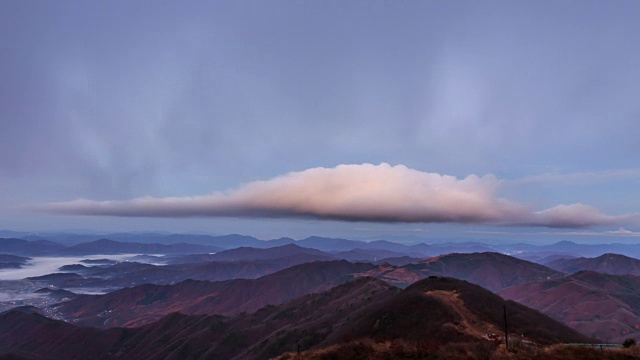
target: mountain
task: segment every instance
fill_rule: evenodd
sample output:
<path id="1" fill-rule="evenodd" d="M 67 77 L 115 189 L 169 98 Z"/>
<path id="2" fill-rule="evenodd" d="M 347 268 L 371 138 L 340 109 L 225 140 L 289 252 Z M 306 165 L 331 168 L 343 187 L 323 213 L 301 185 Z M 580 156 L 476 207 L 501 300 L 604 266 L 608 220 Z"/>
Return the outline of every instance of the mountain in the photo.
<path id="1" fill-rule="evenodd" d="M 640 260 L 622 255 L 616 254 L 608 253 L 595 258 L 580 258 L 558 259 L 547 264 L 548 267 L 567 273 L 573 273 L 585 270 L 589 270 L 609 274 L 621 274 L 640 275 Z"/>
<path id="2" fill-rule="evenodd" d="M 498 294 L 507 299 L 511 299 L 540 311 L 558 320 L 587 335 L 611 342 L 620 342 L 630 337 L 640 341 L 640 277 L 629 275 L 612 275 L 589 271 L 581 271 L 565 278 L 527 283 L 502 290 Z"/>
<path id="3" fill-rule="evenodd" d="M 281 246 L 267 248 L 239 247 L 234 249 L 226 250 L 213 254 L 188 255 L 174 260 L 173 263 L 189 263 L 211 261 L 242 261 L 265 260 L 280 258 L 296 255 L 313 255 L 318 257 L 318 259 L 328 260 L 333 257 L 329 254 L 316 249 L 306 248 L 293 244 L 288 244 Z"/>
<path id="4" fill-rule="evenodd" d="M 37 294 L 43 294 L 60 301 L 72 299 L 77 297 L 78 295 L 70 291 L 65 290 L 61 289 L 42 288 L 34 292 Z"/>
<path id="5" fill-rule="evenodd" d="M 202 245 L 181 243 L 168 245 L 162 244 L 152 244 L 140 243 L 122 242 L 105 239 L 101 239 L 95 241 L 79 244 L 62 249 L 58 253 L 68 255 L 114 254 L 131 254 L 135 253 L 144 254 L 184 254 L 207 253 L 219 251 L 222 249 L 215 247 Z"/>
<path id="6" fill-rule="evenodd" d="M 32 258 L 14 255 L 4 254 L 0 254 L 0 269 L 19 269 L 28 262 Z"/>
<path id="7" fill-rule="evenodd" d="M 634 257 L 640 257 L 640 244 L 605 243 L 597 244 L 581 244 L 565 240 L 556 243 L 547 245 L 519 244 L 494 245 L 496 250 L 507 254 L 511 254 L 519 256 L 536 256 L 540 258 L 546 257 L 552 255 L 560 255 L 578 257 L 596 257 L 608 253 L 616 253 Z"/>
<path id="8" fill-rule="evenodd" d="M 119 290 L 103 295 L 86 295 L 65 303 L 54 305 L 51 309 L 62 318 L 71 319 L 78 324 L 86 326 L 108 327 L 117 326 L 135 326 L 156 320 L 165 315 L 177 311 L 187 314 L 212 314 L 231 315 L 246 311 L 254 311 L 263 306 L 271 304 L 280 304 L 307 293 L 320 291 L 351 278 L 350 274 L 358 273 L 374 267 L 370 264 L 360 263 L 353 264 L 346 261 L 327 261 L 301 264 L 257 279 L 249 280 L 233 280 L 214 282 L 187 280 L 174 285 L 155 285 L 147 284 Z"/>
<path id="9" fill-rule="evenodd" d="M 458 253 L 496 252 L 495 246 L 474 242 L 464 242 L 462 243 L 452 243 L 434 244 L 430 245 L 422 244 L 413 245 L 411 248 L 415 250 L 429 255 L 430 256 L 437 256 L 445 254 Z"/>
<path id="10" fill-rule="evenodd" d="M 357 248 L 363 249 L 372 250 L 384 250 L 396 253 L 408 254 L 409 253 L 416 252 L 416 249 L 412 249 L 412 248 L 404 244 L 392 242 L 384 240 L 377 240 L 369 242 L 363 243 Z"/>
<path id="11" fill-rule="evenodd" d="M 0 263 L 19 263 L 23 264 L 32 259 L 28 257 L 27 257 L 5 254 L 0 254 Z"/>
<path id="12" fill-rule="evenodd" d="M 486 252 L 482 253 L 460 254 L 451 254 L 434 257 L 415 264 L 409 264 L 404 267 L 413 270 L 418 270 L 423 274 L 429 276 L 446 276 L 469 281 L 490 290 L 494 291 L 514 285 L 532 281 L 560 278 L 563 274 L 544 266 L 505 255 L 493 252 Z"/>
<path id="13" fill-rule="evenodd" d="M 351 240 L 332 238 L 327 238 L 321 237 L 313 236 L 297 241 L 296 243 L 297 245 L 309 248 L 312 248 L 328 252 L 335 251 L 347 251 L 358 248 L 362 248 L 365 243 L 363 242 Z"/>
<path id="14" fill-rule="evenodd" d="M 556 254 L 551 254 L 553 255 L 548 255 L 543 257 L 539 257 L 534 261 L 537 263 L 547 266 L 551 263 L 555 261 L 560 260 L 575 259 L 576 257 L 575 256 Z"/>
<path id="15" fill-rule="evenodd" d="M 358 261 L 377 262 L 382 261 L 389 258 L 396 258 L 407 257 L 406 253 L 400 253 L 388 250 L 376 249 L 353 249 L 353 250 L 338 252 L 333 254 L 333 258 L 342 259 L 349 261 Z M 416 261 L 419 261 L 419 258 L 412 258 Z"/>
<path id="16" fill-rule="evenodd" d="M 503 306 L 507 307 L 514 334 L 524 334 L 523 341 L 540 345 L 562 342 L 587 342 L 591 340 L 535 311 L 513 302 L 507 302 L 486 290 L 466 282 L 448 278 L 425 279 L 402 291 L 376 279 L 360 278 L 340 285 L 320 293 L 301 296 L 285 304 L 265 306 L 253 313 L 243 313 L 230 318 L 212 315 L 187 315 L 172 313 L 153 323 L 135 328 L 83 328 L 59 321 L 48 319 L 36 313 L 13 311 L 0 314 L 0 353 L 10 353 L 33 359 L 104 359 L 116 357 L 120 359 L 267 359 L 289 351 L 315 349 L 356 340 L 375 339 L 377 343 L 393 344 L 397 341 L 426 344 L 424 351 L 431 351 L 447 343 L 487 344 L 489 351 L 496 349 L 485 337 L 487 333 L 499 333 L 502 326 Z"/>
<path id="17" fill-rule="evenodd" d="M 54 242 L 43 240 L 30 241 L 21 239 L 11 238 L 0 238 L 0 253 L 13 255 L 36 256 L 49 255 L 54 253 L 63 248 L 65 246 Z"/>
<path id="18" fill-rule="evenodd" d="M 386 263 L 381 264 L 377 267 L 366 272 L 361 275 L 376 277 L 399 286 L 406 286 L 421 279 L 431 276 L 446 276 L 469 281 L 490 290 L 495 291 L 511 286 L 532 281 L 561 278 L 564 274 L 544 266 L 509 256 L 491 252 L 462 254 L 457 253 L 438 256 L 426 259 L 399 267 Z"/>
<path id="19" fill-rule="evenodd" d="M 102 261 L 97 265 L 70 264 L 60 267 L 59 270 L 65 272 L 73 272 L 79 274 L 78 279 L 72 282 L 51 278 L 38 279 L 39 281 L 50 280 L 41 286 L 49 285 L 82 287 L 87 288 L 110 289 L 128 287 L 145 284 L 174 284 L 188 279 L 212 281 L 218 281 L 232 279 L 252 279 L 274 273 L 292 266 L 310 262 L 332 260 L 324 255 L 313 255 L 319 250 L 311 250 L 311 255 L 304 252 L 294 253 L 288 256 L 270 259 L 245 261 L 224 261 L 169 264 L 161 266 L 130 261 L 122 262 L 111 265 L 102 265 Z M 189 259 L 194 261 L 210 255 L 189 255 Z"/>
<path id="20" fill-rule="evenodd" d="M 93 282 L 92 286 L 122 287 L 139 285 L 147 283 L 158 284 L 172 284 L 189 279 L 197 280 L 218 281 L 232 279 L 252 279 L 267 275 L 293 266 L 309 262 L 328 260 L 325 256 L 321 256 L 305 254 L 298 254 L 279 258 L 264 260 L 220 262 L 184 263 L 161 266 L 146 264 L 139 264 L 135 268 L 123 269 L 121 265 L 86 272 L 82 274 L 105 277 L 105 280 Z M 117 268 L 117 273 L 112 271 Z"/>
<path id="21" fill-rule="evenodd" d="M 295 243 L 297 241 L 293 239 L 287 237 L 283 237 L 281 238 L 257 242 L 251 246 L 261 248 L 267 248 L 281 246 Z"/>
<path id="22" fill-rule="evenodd" d="M 218 236 L 187 234 L 172 234 L 167 236 L 163 239 L 164 243 L 180 243 L 178 242 L 191 243 L 205 245 L 217 247 L 223 249 L 229 249 L 244 246 L 258 246 L 264 242 L 253 237 L 244 235 L 234 234 Z"/>

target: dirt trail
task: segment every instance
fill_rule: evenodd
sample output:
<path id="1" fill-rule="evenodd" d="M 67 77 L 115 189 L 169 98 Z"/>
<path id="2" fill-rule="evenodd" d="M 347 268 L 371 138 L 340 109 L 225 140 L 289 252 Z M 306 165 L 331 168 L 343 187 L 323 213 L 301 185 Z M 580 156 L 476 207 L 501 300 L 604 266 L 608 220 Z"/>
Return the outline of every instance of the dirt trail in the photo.
<path id="1" fill-rule="evenodd" d="M 441 290 L 432 290 L 424 293 L 427 295 L 435 298 L 450 306 L 455 311 L 461 316 L 461 322 L 457 327 L 464 332 L 478 338 L 487 338 L 487 334 L 495 334 L 501 332 L 494 325 L 483 322 L 464 306 L 464 302 L 459 297 L 457 292 Z"/>

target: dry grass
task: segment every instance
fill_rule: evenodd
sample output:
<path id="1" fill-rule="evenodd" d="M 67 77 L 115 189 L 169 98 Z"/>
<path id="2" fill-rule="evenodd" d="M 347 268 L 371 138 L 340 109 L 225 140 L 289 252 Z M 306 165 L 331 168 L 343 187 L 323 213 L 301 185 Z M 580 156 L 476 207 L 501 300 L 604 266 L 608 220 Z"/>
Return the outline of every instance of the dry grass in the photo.
<path id="1" fill-rule="evenodd" d="M 306 351 L 299 354 L 291 352 L 278 356 L 275 360 L 390 360 L 394 359 L 467 360 L 575 360 L 623 360 L 640 359 L 640 347 L 606 349 L 560 345 L 555 345 L 546 347 L 520 346 L 506 351 L 504 345 L 496 346 L 488 342 L 470 343 L 451 343 L 438 346 L 426 344 L 409 343 L 397 340 L 378 342 L 366 339 L 331 346 L 321 349 Z"/>

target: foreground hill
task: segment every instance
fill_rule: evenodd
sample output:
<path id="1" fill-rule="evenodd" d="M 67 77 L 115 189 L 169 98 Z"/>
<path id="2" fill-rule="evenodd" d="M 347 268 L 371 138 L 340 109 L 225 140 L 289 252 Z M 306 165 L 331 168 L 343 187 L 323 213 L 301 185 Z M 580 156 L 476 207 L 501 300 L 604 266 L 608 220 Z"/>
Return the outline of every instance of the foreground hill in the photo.
<path id="1" fill-rule="evenodd" d="M 524 334 L 525 340 L 543 344 L 559 342 L 583 342 L 589 339 L 533 310 L 512 302 L 505 302 L 499 297 L 486 290 L 467 282 L 447 278 L 425 279 L 404 290 L 400 290 L 376 279 L 362 278 L 342 284 L 322 293 L 305 295 L 281 306 L 267 306 L 252 314 L 243 313 L 231 318 L 208 315 L 192 315 L 170 314 L 156 322 L 136 328 L 113 328 L 109 329 L 81 328 L 67 323 L 17 311 L 0 314 L 0 353 L 12 353 L 28 359 L 109 359 L 266 359 L 300 347 L 304 350 L 324 347 L 342 343 L 346 340 L 378 339 L 382 341 L 430 342 L 432 350 L 447 343 L 468 343 L 495 346 L 483 339 L 487 331 L 497 331 L 501 326 L 502 306 L 506 304 L 515 332 Z"/>
<path id="2" fill-rule="evenodd" d="M 502 297 L 513 300 L 536 309 L 558 320 L 587 335 L 612 342 L 621 342 L 627 338 L 634 338 L 640 341 L 640 277 L 629 275 L 611 275 L 588 271 L 582 271 L 562 279 L 551 280 L 529 283 L 505 289 L 499 293 Z"/>
<path id="3" fill-rule="evenodd" d="M 461 254 L 457 253 L 433 257 L 425 260 L 399 267 L 384 263 L 362 275 L 367 276 L 373 276 L 400 286 L 405 286 L 429 276 L 446 276 L 469 281 L 490 290 L 495 291 L 511 286 L 533 281 L 562 278 L 565 274 L 541 265 L 509 256 L 491 252 L 479 253 Z"/>
<path id="4" fill-rule="evenodd" d="M 573 273 L 586 270 L 609 274 L 621 274 L 640 275 L 640 260 L 626 256 L 618 254 L 607 253 L 595 258 L 588 258 L 558 259 L 547 264 L 548 267 L 567 273 Z"/>
<path id="5" fill-rule="evenodd" d="M 572 346 L 563 344 L 548 346 L 542 348 L 535 346 L 519 346 L 514 350 L 507 351 L 502 343 L 497 347 L 484 343 L 455 343 L 433 348 L 427 344 L 406 342 L 398 340 L 390 341 L 374 341 L 367 339 L 357 341 L 345 342 L 319 349 L 300 352 L 289 352 L 275 358 L 275 360 L 349 360 L 356 359 L 379 360 L 404 359 L 470 360 L 534 360 L 538 359 L 551 360 L 631 360 L 640 358 L 640 351 L 637 347 L 625 348 L 609 348 L 601 349 L 597 347 L 585 346 Z"/>
<path id="6" fill-rule="evenodd" d="M 328 261 L 301 264 L 254 280 L 232 280 L 217 282 L 187 280 L 174 285 L 157 285 L 147 284 L 119 290 L 103 295 L 87 295 L 52 307 L 58 317 L 71 320 L 75 323 L 86 326 L 108 327 L 119 326 L 136 326 L 156 320 L 163 316 L 172 312 L 181 312 L 187 314 L 211 314 L 232 315 L 245 311 L 254 311 L 263 306 L 271 304 L 280 304 L 307 293 L 321 291 L 347 279 L 350 274 L 362 272 L 374 266 L 364 263 L 350 263 L 346 261 Z"/>

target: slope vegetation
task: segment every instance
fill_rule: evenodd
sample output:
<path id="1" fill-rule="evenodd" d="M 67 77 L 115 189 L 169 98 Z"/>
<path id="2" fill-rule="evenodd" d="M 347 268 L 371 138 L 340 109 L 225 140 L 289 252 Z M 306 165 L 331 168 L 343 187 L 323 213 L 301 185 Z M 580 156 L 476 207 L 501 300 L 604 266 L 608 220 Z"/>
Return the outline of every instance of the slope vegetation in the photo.
<path id="1" fill-rule="evenodd" d="M 324 290 L 348 279 L 350 274 L 366 271 L 374 265 L 363 263 L 350 263 L 346 261 L 328 261 L 301 264 L 257 279 L 232 280 L 216 282 L 188 280 L 172 285 L 155 285 L 147 284 L 119 290 L 103 295 L 85 296 L 56 305 L 52 309 L 58 317 L 85 326 L 105 327 L 124 326 L 138 326 L 158 319 L 172 312 L 180 312 L 186 314 L 210 314 L 233 315 L 245 311 L 253 311 L 270 304 L 281 304 L 301 295 Z"/>
<path id="2" fill-rule="evenodd" d="M 385 263 L 363 274 L 365 276 L 373 276 L 400 286 L 406 286 L 418 280 L 431 276 L 445 276 L 469 281 L 490 290 L 495 291 L 515 285 L 533 281 L 562 278 L 564 274 L 560 272 L 538 264 L 501 254 L 490 252 L 462 254 L 457 253 L 432 257 L 419 262 L 399 267 Z"/>
<path id="3" fill-rule="evenodd" d="M 629 337 L 640 339 L 640 277 L 629 275 L 611 275 L 588 271 L 582 271 L 562 279 L 551 280 L 529 283 L 505 289 L 498 293 L 504 298 L 511 299 L 540 311 L 558 320 L 587 335 L 612 342 L 620 342 Z"/>
<path id="4" fill-rule="evenodd" d="M 583 336 L 561 324 L 533 310 L 512 302 L 506 302 L 489 291 L 467 282 L 448 278 L 425 279 L 402 291 L 374 278 L 358 278 L 321 293 L 307 294 L 280 306 L 269 305 L 253 313 L 242 313 L 230 318 L 217 315 L 194 315 L 170 314 L 153 323 L 135 328 L 112 328 L 108 329 L 82 328 L 67 323 L 17 311 L 0 314 L 0 353 L 11 353 L 29 359 L 111 359 L 265 359 L 283 354 L 288 351 L 316 349 L 354 340 L 399 341 L 411 343 L 427 343 L 435 347 L 454 342 L 468 342 L 476 344 L 489 344 L 482 333 L 501 327 L 502 306 L 506 304 L 515 333 L 525 333 L 525 340 L 541 344 L 590 341 Z"/>

